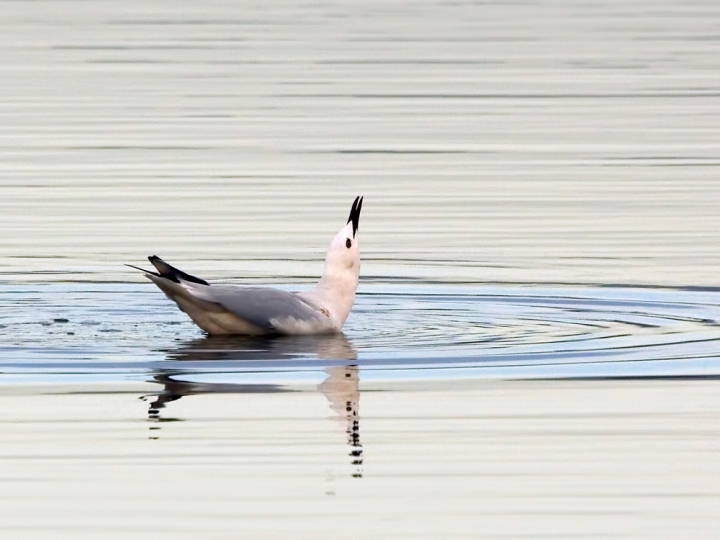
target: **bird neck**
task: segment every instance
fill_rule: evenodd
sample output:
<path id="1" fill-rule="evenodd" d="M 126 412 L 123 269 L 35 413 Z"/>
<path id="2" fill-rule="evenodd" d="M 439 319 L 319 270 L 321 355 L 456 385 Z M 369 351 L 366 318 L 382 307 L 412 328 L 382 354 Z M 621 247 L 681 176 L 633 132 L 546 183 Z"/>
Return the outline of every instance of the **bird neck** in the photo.
<path id="1" fill-rule="evenodd" d="M 352 273 L 346 272 L 327 272 L 326 270 L 316 286 L 311 292 L 312 296 L 319 304 L 330 312 L 331 316 L 338 324 L 339 328 L 341 328 L 348 316 L 353 306 L 358 282 L 358 276 Z"/>

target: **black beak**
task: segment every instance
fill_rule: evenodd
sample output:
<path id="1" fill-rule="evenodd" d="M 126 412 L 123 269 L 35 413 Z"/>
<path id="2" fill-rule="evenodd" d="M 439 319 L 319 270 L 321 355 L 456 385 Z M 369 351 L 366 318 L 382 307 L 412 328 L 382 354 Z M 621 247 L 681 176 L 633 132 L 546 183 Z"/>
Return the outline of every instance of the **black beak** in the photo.
<path id="1" fill-rule="evenodd" d="M 355 200 L 352 207 L 349 218 L 347 222 L 348 223 L 352 222 L 353 228 L 353 238 L 356 234 L 359 226 L 359 221 L 360 215 L 363 199 L 363 197 L 358 196 Z"/>

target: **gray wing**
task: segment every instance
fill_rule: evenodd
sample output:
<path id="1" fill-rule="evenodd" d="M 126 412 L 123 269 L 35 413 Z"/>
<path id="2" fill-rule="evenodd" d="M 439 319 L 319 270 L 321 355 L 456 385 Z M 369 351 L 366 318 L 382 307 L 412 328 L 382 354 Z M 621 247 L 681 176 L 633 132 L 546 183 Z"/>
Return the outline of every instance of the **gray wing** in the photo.
<path id="1" fill-rule="evenodd" d="M 206 286 L 198 285 L 190 289 L 193 294 L 198 289 L 202 289 L 201 298 L 220 304 L 222 307 L 243 319 L 264 329 L 272 329 L 277 328 L 273 321 L 292 319 L 310 324 L 319 324 L 325 322 L 326 317 L 302 301 L 294 294 L 281 290 L 270 288 L 241 287 L 216 285 Z"/>

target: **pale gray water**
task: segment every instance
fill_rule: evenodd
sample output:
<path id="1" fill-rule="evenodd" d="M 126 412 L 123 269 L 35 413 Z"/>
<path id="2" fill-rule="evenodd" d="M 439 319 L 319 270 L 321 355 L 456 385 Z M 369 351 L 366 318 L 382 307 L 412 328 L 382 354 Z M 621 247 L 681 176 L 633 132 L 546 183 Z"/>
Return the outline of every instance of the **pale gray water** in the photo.
<path id="1" fill-rule="evenodd" d="M 720 371 L 720 54 L 720 5 L 713 2 L 341 2 L 61 2 L 4 2 L 0 26 L 0 429 L 0 533 L 4 538 L 161 537 L 179 536 L 325 538 L 718 537 L 717 382 Z M 277 340 L 208 340 L 151 285 L 122 263 L 140 264 L 153 252 L 210 281 L 275 284 L 291 289 L 305 288 L 319 273 L 326 247 L 358 193 L 365 196 L 360 235 L 363 269 L 357 304 L 342 337 Z"/>
<path id="2" fill-rule="evenodd" d="M 131 280 L 121 262 L 136 262 L 155 251 L 211 277 L 257 280 L 275 276 L 285 282 L 316 275 L 327 243 L 357 193 L 366 195 L 362 232 L 365 277 L 506 282 L 625 283 L 675 285 L 716 285 L 720 256 L 720 181 L 720 104 L 719 7 L 714 2 L 546 3 L 298 3 L 40 2 L 7 3 L 0 33 L 0 270 L 6 279 Z"/>

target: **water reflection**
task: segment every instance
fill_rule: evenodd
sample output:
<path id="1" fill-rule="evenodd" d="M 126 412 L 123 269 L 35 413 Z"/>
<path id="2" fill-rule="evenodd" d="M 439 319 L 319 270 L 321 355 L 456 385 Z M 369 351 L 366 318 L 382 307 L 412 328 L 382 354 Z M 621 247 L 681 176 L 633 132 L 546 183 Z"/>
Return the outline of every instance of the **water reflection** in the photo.
<path id="1" fill-rule="evenodd" d="M 318 387 L 330 404 L 330 408 L 336 413 L 333 419 L 345 424 L 345 430 L 347 437 L 347 443 L 351 449 L 350 454 L 354 468 L 353 477 L 362 477 L 363 450 L 360 438 L 360 423 L 359 404 L 360 400 L 359 381 L 359 372 L 356 364 L 340 367 L 330 367 L 323 370 L 329 375 Z"/>
<path id="2" fill-rule="evenodd" d="M 349 339 L 343 334 L 321 336 L 280 336 L 270 337 L 210 336 L 190 341 L 176 348 L 165 351 L 168 360 L 183 361 L 202 361 L 283 360 L 303 358 L 313 358 L 329 360 L 346 360 L 351 361 L 357 359 L 357 352 Z"/>
<path id="3" fill-rule="evenodd" d="M 252 338 L 233 336 L 211 336 L 191 341 L 175 349 L 166 351 L 168 360 L 179 361 L 203 361 L 282 360 L 312 357 L 323 360 L 346 360 L 349 364 L 342 366 L 328 366 L 323 371 L 327 376 L 317 387 L 327 400 L 334 414 L 330 419 L 342 423 L 347 437 L 354 477 L 362 477 L 363 449 L 360 438 L 360 417 L 359 408 L 360 398 L 358 366 L 353 362 L 357 360 L 357 352 L 352 343 L 344 334 L 326 336 L 285 336 L 270 338 Z M 167 404 L 187 396 L 212 393 L 219 394 L 244 393 L 274 393 L 295 391 L 278 384 L 257 384 L 198 382 L 183 379 L 184 370 L 157 370 L 153 375 L 153 381 L 162 385 L 162 390 L 145 398 L 151 400 L 148 411 L 149 418 L 155 422 L 173 421 L 178 419 L 161 417 L 161 411 Z M 151 439 L 157 439 L 159 427 L 156 423 L 151 428 Z"/>

